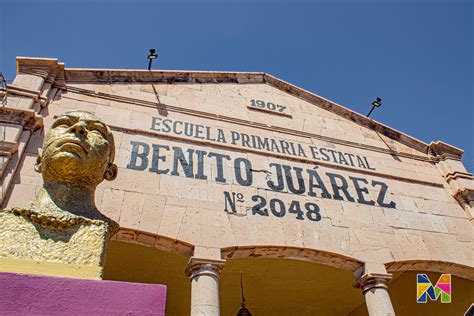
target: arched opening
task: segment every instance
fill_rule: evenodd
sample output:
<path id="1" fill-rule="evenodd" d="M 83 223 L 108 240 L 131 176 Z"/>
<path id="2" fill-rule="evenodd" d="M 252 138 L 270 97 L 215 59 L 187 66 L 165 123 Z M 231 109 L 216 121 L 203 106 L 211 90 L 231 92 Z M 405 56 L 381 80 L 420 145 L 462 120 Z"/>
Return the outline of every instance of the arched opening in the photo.
<path id="1" fill-rule="evenodd" d="M 222 272 L 220 288 L 221 315 L 237 315 L 241 301 L 240 275 L 242 275 L 247 308 L 255 315 L 346 315 L 363 303 L 364 299 L 359 289 L 353 288 L 354 277 L 351 271 L 341 269 L 322 264 L 300 260 L 281 258 L 245 258 L 241 259 L 228 259 Z"/>
<path id="2" fill-rule="evenodd" d="M 355 279 L 353 273 L 363 263 L 351 258 L 328 252 L 302 248 L 292 247 L 262 246 L 226 248 L 222 252 L 222 257 L 227 260 L 221 275 L 220 295 L 221 305 L 221 315 L 236 315 L 240 307 L 241 297 L 240 276 L 242 275 L 246 300 L 248 309 L 255 315 L 346 315 L 365 302 L 360 290 L 353 287 Z"/>

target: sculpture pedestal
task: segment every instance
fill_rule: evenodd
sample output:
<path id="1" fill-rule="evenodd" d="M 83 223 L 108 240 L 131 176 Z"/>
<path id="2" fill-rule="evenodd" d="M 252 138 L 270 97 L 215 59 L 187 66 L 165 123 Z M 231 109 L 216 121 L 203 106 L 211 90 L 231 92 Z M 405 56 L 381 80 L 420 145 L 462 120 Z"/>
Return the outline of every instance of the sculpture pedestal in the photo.
<path id="1" fill-rule="evenodd" d="M 166 286 L 162 285 L 121 282 L 101 280 L 88 280 L 57 277 L 41 276 L 25 274 L 0 273 L 0 310 L 4 313 L 10 315 L 42 314 L 55 315 L 126 315 L 130 314 L 137 315 L 165 315 L 166 295 Z"/>

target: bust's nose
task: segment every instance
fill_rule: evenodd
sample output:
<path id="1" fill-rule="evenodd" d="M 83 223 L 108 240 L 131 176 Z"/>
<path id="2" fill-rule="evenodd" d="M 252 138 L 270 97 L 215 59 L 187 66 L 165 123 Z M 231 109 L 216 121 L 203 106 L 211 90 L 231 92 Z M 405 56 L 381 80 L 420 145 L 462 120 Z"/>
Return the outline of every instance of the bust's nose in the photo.
<path id="1" fill-rule="evenodd" d="M 87 131 L 87 130 L 86 126 L 84 122 L 83 122 L 80 121 L 69 127 L 69 131 L 77 135 L 86 135 Z"/>

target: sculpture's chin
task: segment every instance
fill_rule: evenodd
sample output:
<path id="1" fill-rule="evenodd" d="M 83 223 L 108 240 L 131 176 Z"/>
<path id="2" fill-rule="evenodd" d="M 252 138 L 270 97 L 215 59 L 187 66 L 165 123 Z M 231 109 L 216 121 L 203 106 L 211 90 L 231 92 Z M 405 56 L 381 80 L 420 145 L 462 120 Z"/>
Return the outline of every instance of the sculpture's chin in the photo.
<path id="1" fill-rule="evenodd" d="M 82 165 L 82 159 L 73 153 L 65 152 L 61 152 L 61 154 L 55 156 L 55 157 L 44 162 L 42 167 L 43 173 L 44 178 L 50 181 L 70 181 L 82 177 L 84 172 Z"/>

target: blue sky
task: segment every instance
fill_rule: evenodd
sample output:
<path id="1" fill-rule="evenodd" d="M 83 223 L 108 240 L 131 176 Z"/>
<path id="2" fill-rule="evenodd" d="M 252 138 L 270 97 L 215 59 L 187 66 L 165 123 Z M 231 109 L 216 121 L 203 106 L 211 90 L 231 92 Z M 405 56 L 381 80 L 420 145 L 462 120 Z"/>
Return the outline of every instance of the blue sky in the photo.
<path id="1" fill-rule="evenodd" d="M 153 69 L 217 70 L 266 72 L 334 101 L 364 115 L 369 111 L 371 101 L 376 97 L 383 98 L 383 105 L 370 116 L 376 120 L 426 142 L 441 140 L 465 150 L 463 161 L 470 172 L 474 172 L 473 81 L 474 66 L 473 1 L 442 0 L 358 1 L 171 1 L 12 1 L 0 0 L 0 69 L 9 80 L 15 76 L 15 56 L 51 57 L 60 59 L 68 67 L 101 68 L 147 68 L 146 54 L 149 48 L 156 48 L 160 58 L 154 62 Z"/>

